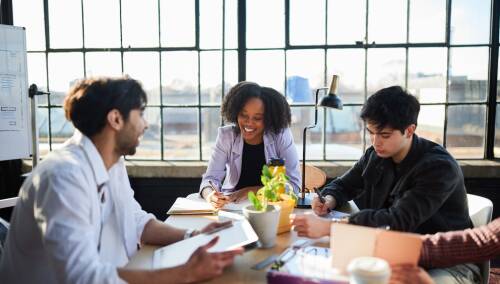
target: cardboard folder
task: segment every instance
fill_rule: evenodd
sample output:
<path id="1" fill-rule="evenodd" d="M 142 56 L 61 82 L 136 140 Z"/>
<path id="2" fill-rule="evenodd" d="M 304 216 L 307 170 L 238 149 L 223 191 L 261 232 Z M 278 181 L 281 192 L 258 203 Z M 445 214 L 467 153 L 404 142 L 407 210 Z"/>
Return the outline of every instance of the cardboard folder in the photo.
<path id="1" fill-rule="evenodd" d="M 417 265 L 419 260 L 422 243 L 420 236 L 416 234 L 399 232 L 354 225 L 335 223 L 331 225 L 331 237 L 332 263 L 334 267 L 339 269 L 345 273 L 347 266 L 352 259 L 363 256 L 372 256 L 384 259 L 391 265 L 400 264 L 412 264 Z"/>

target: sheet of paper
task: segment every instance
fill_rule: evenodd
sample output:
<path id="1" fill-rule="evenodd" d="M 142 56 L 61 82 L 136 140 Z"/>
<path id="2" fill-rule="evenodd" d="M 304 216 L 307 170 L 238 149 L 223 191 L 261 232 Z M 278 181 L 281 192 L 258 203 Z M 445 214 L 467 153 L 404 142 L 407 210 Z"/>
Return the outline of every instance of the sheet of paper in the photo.
<path id="1" fill-rule="evenodd" d="M 397 264 L 413 264 L 417 266 L 422 245 L 422 241 L 419 235 L 414 234 L 382 230 L 378 234 L 375 249 L 374 256 L 382 258 L 388 261 L 390 265 Z"/>
<path id="2" fill-rule="evenodd" d="M 209 235 L 203 234 L 184 240 L 175 243 L 156 250 L 153 256 L 153 268 L 163 268 L 174 267 L 186 263 L 194 251 L 199 247 L 206 244 L 216 236 L 219 236 L 219 240 L 213 247 L 209 249 L 209 252 L 219 252 L 226 251 L 257 242 L 258 238 L 251 226 L 244 218 L 237 221 L 233 221 L 233 226 Z"/>
<path id="3" fill-rule="evenodd" d="M 340 270 L 345 273 L 347 266 L 352 259 L 362 256 L 373 256 L 375 248 L 376 232 L 373 228 L 337 223 L 333 223 L 331 227 L 331 235 L 330 239 L 332 252 L 332 265 Z"/>
<path id="4" fill-rule="evenodd" d="M 251 202 L 247 199 L 245 200 L 237 203 L 231 202 L 225 205 L 221 210 L 231 211 L 237 212 L 241 212 L 243 208 L 244 207 L 251 204 Z M 194 194 L 189 194 L 186 198 L 194 201 L 203 202 L 207 204 L 209 204 L 203 199 L 202 199 L 198 193 L 192 193 Z"/>
<path id="5" fill-rule="evenodd" d="M 333 218 L 339 219 L 350 215 L 349 213 L 339 212 L 341 211 L 331 210 L 326 216 L 320 216 L 324 218 L 335 219 Z"/>

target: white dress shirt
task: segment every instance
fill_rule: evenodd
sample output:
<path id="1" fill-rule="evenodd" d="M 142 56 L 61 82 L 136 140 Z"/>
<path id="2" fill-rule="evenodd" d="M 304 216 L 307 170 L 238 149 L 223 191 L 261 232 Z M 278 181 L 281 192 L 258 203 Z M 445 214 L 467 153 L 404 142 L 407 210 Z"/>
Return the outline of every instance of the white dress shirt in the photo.
<path id="1" fill-rule="evenodd" d="M 119 283 L 124 282 L 118 277 L 117 267 L 123 266 L 136 251 L 145 225 L 154 216 L 143 211 L 134 199 L 123 160 L 121 158 L 108 172 L 100 155 L 91 140 L 77 131 L 61 148 L 50 153 L 39 165 L 23 184 L 19 194 L 20 198 L 14 210 L 4 252 L 0 264 L 0 278 L 2 283 Z"/>

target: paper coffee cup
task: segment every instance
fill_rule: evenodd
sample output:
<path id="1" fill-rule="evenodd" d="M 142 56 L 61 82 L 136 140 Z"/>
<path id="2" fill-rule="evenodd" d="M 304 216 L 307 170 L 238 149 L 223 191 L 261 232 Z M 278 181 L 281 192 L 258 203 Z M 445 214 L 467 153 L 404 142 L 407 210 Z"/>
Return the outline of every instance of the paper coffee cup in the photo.
<path id="1" fill-rule="evenodd" d="M 348 265 L 347 270 L 350 276 L 350 284 L 385 284 L 389 282 L 391 271 L 388 263 L 384 259 L 373 257 L 359 257 L 352 260 Z"/>

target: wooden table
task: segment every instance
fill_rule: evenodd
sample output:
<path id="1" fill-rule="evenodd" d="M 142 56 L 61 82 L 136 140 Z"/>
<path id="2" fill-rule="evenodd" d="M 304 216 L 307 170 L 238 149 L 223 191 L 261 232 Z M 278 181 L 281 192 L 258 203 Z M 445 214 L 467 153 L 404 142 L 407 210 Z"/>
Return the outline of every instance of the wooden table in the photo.
<path id="1" fill-rule="evenodd" d="M 207 283 L 266 283 L 266 273 L 268 268 L 261 270 L 254 270 L 250 267 L 274 254 L 279 254 L 285 250 L 292 242 L 300 238 L 293 232 L 287 232 L 277 236 L 276 244 L 273 248 L 265 249 L 254 249 L 244 253 L 243 255 L 236 257 L 233 265 L 225 269 L 224 274 L 218 277 Z M 218 216 L 185 216 L 173 215 L 168 218 L 165 223 L 181 228 L 192 228 L 199 229 L 213 221 L 218 221 Z M 126 267 L 133 268 L 152 269 L 153 265 L 152 259 L 153 251 L 159 247 L 153 246 L 144 246 L 130 261 Z M 294 213 L 303 213 L 311 210 L 295 209 Z M 328 238 L 319 239 L 320 243 L 328 244 Z"/>

